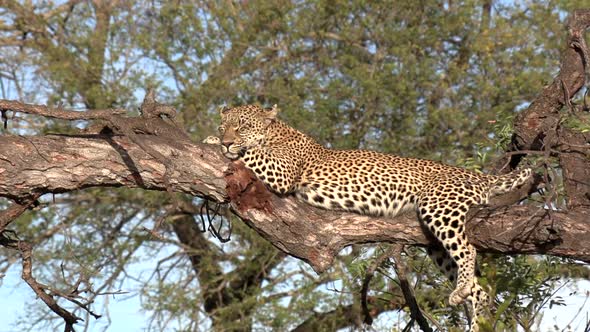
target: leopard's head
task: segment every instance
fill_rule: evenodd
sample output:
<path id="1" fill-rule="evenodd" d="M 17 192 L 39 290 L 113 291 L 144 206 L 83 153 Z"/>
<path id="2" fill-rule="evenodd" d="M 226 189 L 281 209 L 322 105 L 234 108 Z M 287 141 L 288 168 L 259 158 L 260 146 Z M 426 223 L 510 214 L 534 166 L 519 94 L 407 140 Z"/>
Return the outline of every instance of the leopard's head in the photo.
<path id="1" fill-rule="evenodd" d="M 224 108 L 220 109 L 221 121 L 219 128 L 222 150 L 225 156 L 231 159 L 238 159 L 247 149 L 262 145 L 264 142 L 267 128 L 276 118 L 278 111 L 277 104 L 268 110 L 256 105 L 245 105 L 232 108 Z"/>

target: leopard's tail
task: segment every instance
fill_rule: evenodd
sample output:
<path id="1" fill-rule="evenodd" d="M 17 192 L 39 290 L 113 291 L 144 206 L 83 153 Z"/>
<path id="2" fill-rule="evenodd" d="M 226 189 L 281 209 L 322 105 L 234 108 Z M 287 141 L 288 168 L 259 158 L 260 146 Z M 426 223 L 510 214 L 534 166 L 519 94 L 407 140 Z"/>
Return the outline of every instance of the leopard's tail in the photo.
<path id="1" fill-rule="evenodd" d="M 492 176 L 492 183 L 490 189 L 490 194 L 495 195 L 506 193 L 511 191 L 527 182 L 531 179 L 533 172 L 529 167 L 524 169 L 516 170 L 510 173 L 502 175 Z"/>

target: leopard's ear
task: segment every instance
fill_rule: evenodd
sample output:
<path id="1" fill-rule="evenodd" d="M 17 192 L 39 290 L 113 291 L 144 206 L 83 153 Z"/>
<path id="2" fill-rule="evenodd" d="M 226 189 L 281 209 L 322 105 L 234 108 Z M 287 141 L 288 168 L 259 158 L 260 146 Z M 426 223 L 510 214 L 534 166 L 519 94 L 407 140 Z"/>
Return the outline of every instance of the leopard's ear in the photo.
<path id="1" fill-rule="evenodd" d="M 272 107 L 272 108 L 265 109 L 264 116 L 265 122 L 268 124 L 272 123 L 276 118 L 279 111 L 278 105 L 276 104 L 275 103 Z"/>
<path id="2" fill-rule="evenodd" d="M 231 108 L 226 105 L 225 105 L 218 107 L 218 112 L 221 114 L 227 113 L 230 109 Z"/>

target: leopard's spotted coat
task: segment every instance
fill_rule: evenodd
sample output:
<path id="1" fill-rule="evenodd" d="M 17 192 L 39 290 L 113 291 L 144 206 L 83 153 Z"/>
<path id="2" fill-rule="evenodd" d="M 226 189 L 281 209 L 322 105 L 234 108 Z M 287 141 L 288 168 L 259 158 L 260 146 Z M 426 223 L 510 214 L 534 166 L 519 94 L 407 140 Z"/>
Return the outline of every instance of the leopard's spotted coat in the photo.
<path id="1" fill-rule="evenodd" d="M 298 197 L 312 205 L 326 209 L 350 211 L 363 214 L 395 216 L 403 210 L 416 209 L 419 218 L 439 241 L 444 250 L 429 251 L 430 256 L 438 266 L 456 286 L 449 298 L 450 305 L 457 305 L 467 299 L 471 302 L 471 322 L 470 331 L 478 331 L 477 319 L 488 303 L 488 296 L 478 283 L 474 274 L 476 253 L 465 234 L 466 215 L 470 207 L 487 203 L 490 196 L 507 192 L 528 181 L 532 173 L 530 168 L 499 176 L 482 174 L 428 160 L 407 158 L 365 150 L 336 150 L 325 148 L 308 136 L 289 126 L 276 118 L 278 108 L 264 109 L 254 104 L 221 110 L 220 137 L 209 137 L 204 141 L 214 144 L 220 144 L 225 155 L 232 160 L 240 159 L 274 192 L 282 194 L 294 193 Z"/>

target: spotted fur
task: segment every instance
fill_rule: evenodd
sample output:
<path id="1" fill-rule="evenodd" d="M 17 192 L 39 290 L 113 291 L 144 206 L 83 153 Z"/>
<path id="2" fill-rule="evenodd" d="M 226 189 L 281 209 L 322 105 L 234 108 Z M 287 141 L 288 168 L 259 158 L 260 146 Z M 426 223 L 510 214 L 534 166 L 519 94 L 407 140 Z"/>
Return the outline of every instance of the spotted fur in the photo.
<path id="1" fill-rule="evenodd" d="M 466 215 L 470 207 L 487 203 L 490 196 L 508 192 L 528 181 L 532 174 L 530 168 L 499 176 L 475 173 L 464 169 L 427 160 L 407 158 L 365 150 L 336 150 L 325 148 L 313 139 L 277 119 L 278 108 L 264 109 L 254 104 L 221 110 L 220 138 L 210 137 L 204 140 L 209 143 L 220 144 L 225 155 L 232 160 L 240 159 L 273 191 L 280 194 L 294 193 L 300 199 L 314 206 L 332 210 L 339 210 L 377 216 L 396 216 L 403 210 L 416 209 L 419 218 L 439 241 L 442 249 L 430 252 L 430 256 L 438 266 L 456 286 L 449 298 L 450 305 L 457 305 L 468 299 L 471 304 L 471 331 L 478 331 L 477 320 L 488 301 L 488 296 L 474 276 L 476 252 L 466 237 L 465 230 Z"/>

